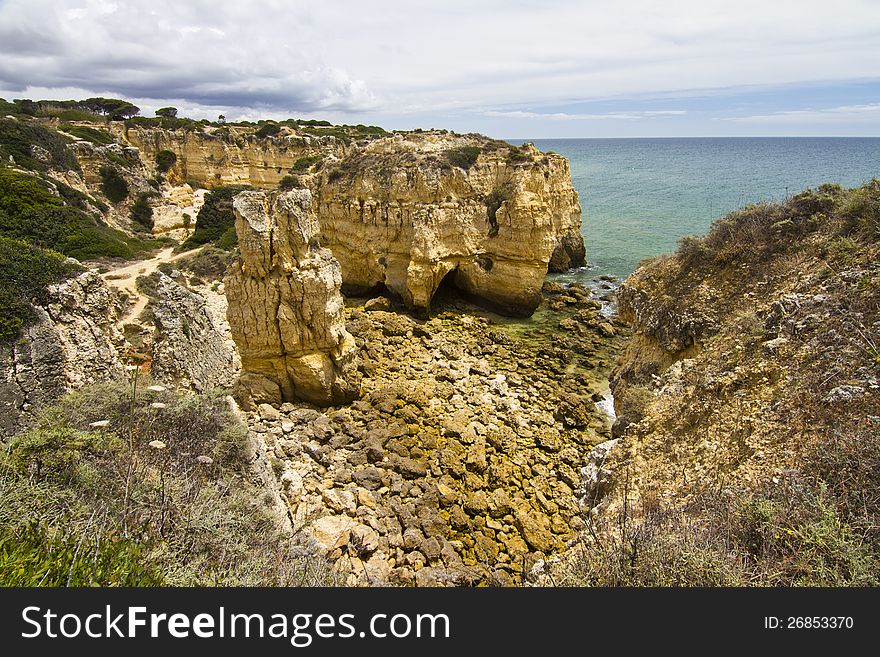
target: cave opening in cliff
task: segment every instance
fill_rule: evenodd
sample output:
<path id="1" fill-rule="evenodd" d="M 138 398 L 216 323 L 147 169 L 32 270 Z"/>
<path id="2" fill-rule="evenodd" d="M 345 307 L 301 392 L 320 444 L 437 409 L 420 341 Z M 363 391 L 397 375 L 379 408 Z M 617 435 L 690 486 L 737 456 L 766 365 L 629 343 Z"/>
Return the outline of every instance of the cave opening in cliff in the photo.
<path id="1" fill-rule="evenodd" d="M 465 298 L 463 293 L 458 287 L 455 282 L 456 276 L 458 272 L 458 266 L 446 273 L 435 291 L 431 301 L 431 308 L 435 311 L 445 305 L 453 304 L 457 301 Z"/>
<path id="2" fill-rule="evenodd" d="M 347 298 L 371 298 L 379 296 L 393 296 L 383 282 L 378 282 L 371 286 L 348 284 L 343 282 L 341 286 L 341 294 Z"/>

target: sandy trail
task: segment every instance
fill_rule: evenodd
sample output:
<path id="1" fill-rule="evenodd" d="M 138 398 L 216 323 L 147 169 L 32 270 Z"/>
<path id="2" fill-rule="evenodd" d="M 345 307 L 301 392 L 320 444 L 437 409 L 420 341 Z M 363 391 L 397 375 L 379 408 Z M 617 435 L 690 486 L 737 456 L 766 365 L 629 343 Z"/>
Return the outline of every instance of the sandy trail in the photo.
<path id="1" fill-rule="evenodd" d="M 138 277 L 149 275 L 156 271 L 161 264 L 174 262 L 198 251 L 201 247 L 175 254 L 172 246 L 163 249 L 151 258 L 134 262 L 128 265 L 106 272 L 102 276 L 106 283 L 118 291 L 123 291 L 127 293 L 130 299 L 136 300 L 124 312 L 118 323 L 120 327 L 136 319 L 146 307 L 149 300 L 147 296 L 140 293 L 137 288 L 136 281 Z"/>

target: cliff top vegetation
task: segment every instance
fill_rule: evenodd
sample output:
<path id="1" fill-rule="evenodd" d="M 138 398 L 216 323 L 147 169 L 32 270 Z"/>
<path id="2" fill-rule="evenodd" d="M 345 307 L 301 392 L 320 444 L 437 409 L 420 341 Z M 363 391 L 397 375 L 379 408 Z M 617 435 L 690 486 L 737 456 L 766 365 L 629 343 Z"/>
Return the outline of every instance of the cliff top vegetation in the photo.
<path id="1" fill-rule="evenodd" d="M 646 262 L 622 286 L 619 297 L 622 314 L 635 324 L 635 334 L 612 377 L 622 439 L 604 465 L 613 474 L 603 504 L 615 512 L 598 514 L 593 542 L 586 543 L 571 573 L 574 582 L 606 585 L 736 585 L 803 586 L 877 585 L 880 574 L 880 409 L 880 180 L 850 190 L 830 183 L 795 195 L 782 202 L 747 206 L 716 221 L 706 236 L 684 238 L 676 253 Z"/>

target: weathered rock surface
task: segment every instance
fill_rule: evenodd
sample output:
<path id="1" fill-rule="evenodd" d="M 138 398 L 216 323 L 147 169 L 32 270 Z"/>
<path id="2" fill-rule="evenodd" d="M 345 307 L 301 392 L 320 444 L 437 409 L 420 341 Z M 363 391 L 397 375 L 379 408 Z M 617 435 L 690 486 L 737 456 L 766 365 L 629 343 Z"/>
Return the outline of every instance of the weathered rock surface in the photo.
<path id="1" fill-rule="evenodd" d="M 428 310 L 435 292 L 448 275 L 456 287 L 507 314 L 529 316 L 541 302 L 541 287 L 548 268 L 558 272 L 584 263 L 584 245 L 579 231 L 581 210 L 571 182 L 568 160 L 555 154 L 542 154 L 529 144 L 519 148 L 479 137 L 430 132 L 404 134 L 373 141 L 333 165 L 325 164 L 316 205 L 323 242 L 341 263 L 344 284 L 349 288 L 365 290 L 384 285 L 413 309 Z M 449 154 L 465 148 L 474 148 L 476 161 L 465 169 L 448 163 Z"/>
<path id="2" fill-rule="evenodd" d="M 204 203 L 204 199 L 207 191 L 203 189 L 193 190 L 188 183 L 173 186 L 166 183 L 161 189 L 161 200 L 155 201 L 153 207 L 153 234 L 183 241 L 190 236 L 195 227 L 197 216 Z"/>
<path id="3" fill-rule="evenodd" d="M 198 132 L 190 130 L 168 130 L 136 126 L 126 129 L 119 137 L 139 149 L 145 162 L 154 162 L 157 151 L 170 150 L 176 154 L 178 160 L 168 175 L 176 181 L 194 180 L 208 188 L 224 185 L 242 184 L 268 188 L 275 187 L 282 178 L 294 172 L 294 166 L 300 158 L 327 153 L 344 153 L 344 145 L 333 138 L 283 134 L 276 137 L 260 138 L 252 134 L 252 129 L 243 129 L 230 126 L 220 129 L 212 128 L 210 132 Z"/>
<path id="4" fill-rule="evenodd" d="M 353 337 L 345 330 L 340 267 L 330 252 L 317 244 L 318 224 L 311 207 L 311 195 L 307 189 L 285 192 L 243 192 L 235 198 L 234 205 L 241 256 L 226 278 L 229 323 L 241 356 L 243 373 L 239 380 L 243 403 L 248 406 L 261 402 L 279 403 L 299 398 L 320 405 L 349 402 L 358 395 L 357 350 Z"/>
<path id="5" fill-rule="evenodd" d="M 540 302 L 540 286 L 547 271 L 562 271 L 584 264 L 585 250 L 580 230 L 581 212 L 566 158 L 555 154 L 542 154 L 529 144 L 518 148 L 477 135 L 462 136 L 444 132 L 411 133 L 346 144 L 330 136 L 316 137 L 294 133 L 288 126 L 276 137 L 258 138 L 247 129 L 230 126 L 202 131 L 168 130 L 134 126 L 119 134 L 120 139 L 138 149 L 144 162 L 153 162 L 158 150 L 174 151 L 178 161 L 166 176 L 174 185 L 192 179 L 209 188 L 233 183 L 272 188 L 284 177 L 295 172 L 312 192 L 323 243 L 341 264 L 344 285 L 354 291 L 385 286 L 411 308 L 426 310 L 444 278 L 466 293 L 507 314 L 529 316 Z M 156 232 L 184 235 L 183 212 L 197 211 L 197 204 L 163 189 L 164 200 L 155 204 Z M 452 164 L 460 149 L 473 149 L 475 161 Z M 321 168 L 299 165 L 309 158 L 324 158 Z"/>
<path id="6" fill-rule="evenodd" d="M 583 527 L 579 497 L 591 447 L 609 437 L 608 419 L 590 399 L 610 365 L 608 355 L 621 338 L 604 336 L 592 323 L 597 317 L 585 308 L 565 310 L 539 322 L 495 326 L 486 318 L 472 316 L 473 306 L 454 300 L 465 312 L 451 311 L 448 300 L 430 320 L 419 321 L 405 315 L 363 307 L 347 310 L 348 326 L 360 346 L 363 398 L 349 405 L 319 411 L 298 403 L 259 407 L 247 415 L 251 434 L 274 458 L 279 490 L 288 504 L 295 529 L 311 534 L 349 584 L 427 586 L 520 583 L 534 561 L 559 552 Z M 556 327 L 560 317 L 580 313 L 574 334 L 559 337 Z M 583 288 L 565 288 L 566 293 L 584 295 Z M 579 422 L 569 422 L 576 405 Z"/>
<path id="7" fill-rule="evenodd" d="M 235 347 L 224 334 L 226 329 L 211 312 L 204 298 L 160 272 L 156 272 L 155 296 L 150 303 L 155 329 L 153 339 L 151 371 L 155 378 L 200 391 L 205 391 L 215 387 L 231 388 L 239 365 Z"/>
<path id="8" fill-rule="evenodd" d="M 85 384 L 113 380 L 123 375 L 124 370 L 115 345 L 122 340 L 114 324 L 121 311 L 121 305 L 116 295 L 95 271 L 88 271 L 67 281 L 49 288 L 49 304 L 35 309 L 39 320 L 24 331 L 21 337 L 12 344 L 0 346 L 0 372 L 4 376 L 0 383 L 0 434 L 11 435 L 28 423 L 36 412 L 65 393 Z"/>

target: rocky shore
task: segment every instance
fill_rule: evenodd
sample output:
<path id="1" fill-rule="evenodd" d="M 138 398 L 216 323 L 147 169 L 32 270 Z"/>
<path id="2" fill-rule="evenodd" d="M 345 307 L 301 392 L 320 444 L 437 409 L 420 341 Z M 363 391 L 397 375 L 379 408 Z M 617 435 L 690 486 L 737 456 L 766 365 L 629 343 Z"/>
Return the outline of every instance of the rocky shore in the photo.
<path id="1" fill-rule="evenodd" d="M 602 314 L 586 288 L 549 285 L 544 290 L 557 311 L 546 307 L 531 321 L 510 323 L 456 299 L 441 300 L 441 311 L 425 322 L 393 309 L 385 298 L 350 303 L 345 322 L 361 348 L 362 398 L 349 405 L 320 409 L 304 403 L 264 404 L 247 415 L 252 438 L 265 443 L 281 494 L 288 501 L 293 528 L 311 535 L 352 585 L 520 585 L 536 561 L 564 549 L 583 526 L 578 502 L 590 448 L 608 439 L 610 419 L 600 406 L 602 385 L 621 337 Z"/>
<path id="2" fill-rule="evenodd" d="M 0 402 L 7 413 L 0 430 L 11 435 L 31 425 L 44 407 L 85 385 L 119 379 L 132 367 L 162 386 L 202 397 L 215 388 L 237 400 L 248 427 L 251 478 L 261 496 L 252 503 L 280 513 L 283 526 L 333 563 L 342 580 L 353 585 L 516 585 L 528 582 L 533 565 L 565 550 L 583 528 L 581 500 L 595 476 L 590 450 L 611 438 L 610 370 L 627 336 L 610 311 L 612 282 L 602 280 L 596 290 L 544 279 L 585 263 L 580 204 L 565 157 L 478 136 L 436 130 L 394 134 L 354 127 L 323 136 L 292 122 L 276 126 L 273 135 L 252 126 L 210 126 L 177 130 L 138 124 L 106 126 L 87 122 L 74 128 L 104 131 L 111 144 L 72 141 L 66 193 L 126 239 L 161 237 L 165 244 L 154 256 L 127 265 L 99 257 L 84 274 L 52 287 L 25 341 L 0 348 Z M 105 195 L 105 179 L 111 169 L 127 192 L 114 201 Z M 196 252 L 197 240 L 175 250 L 173 242 L 198 234 L 209 246 Z M 217 190 L 230 182 L 251 187 Z"/>

